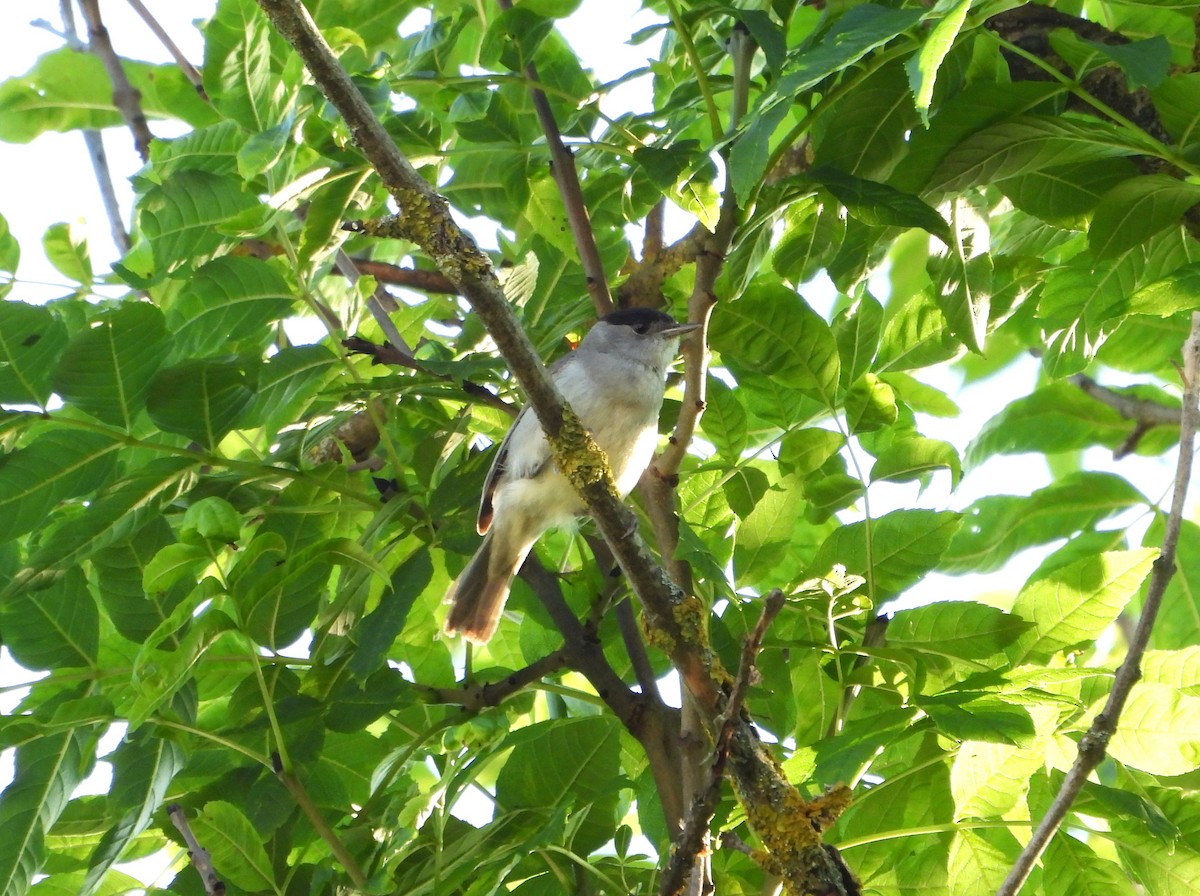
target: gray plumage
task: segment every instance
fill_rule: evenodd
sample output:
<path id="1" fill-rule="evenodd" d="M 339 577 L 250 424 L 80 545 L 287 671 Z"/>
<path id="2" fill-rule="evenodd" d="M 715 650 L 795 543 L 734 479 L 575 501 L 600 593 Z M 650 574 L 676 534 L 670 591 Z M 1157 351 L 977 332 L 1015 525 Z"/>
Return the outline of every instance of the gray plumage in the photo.
<path id="1" fill-rule="evenodd" d="M 589 331 L 576 350 L 550 366 L 550 373 L 560 391 L 607 456 L 619 494 L 624 497 L 632 490 L 651 459 L 657 443 L 658 417 L 664 395 L 666 370 L 678 353 L 680 337 L 699 325 L 681 325 L 668 315 L 651 309 L 625 309 L 605 316 Z M 446 596 L 452 606 L 444 627 L 448 634 L 458 633 L 476 643 L 486 643 L 494 633 L 510 589 L 511 581 L 539 536 L 548 529 L 568 525 L 587 508 L 554 465 L 548 443 L 535 414 L 527 406 L 521 410 L 499 448 L 485 482 L 476 528 L 485 539 Z"/>

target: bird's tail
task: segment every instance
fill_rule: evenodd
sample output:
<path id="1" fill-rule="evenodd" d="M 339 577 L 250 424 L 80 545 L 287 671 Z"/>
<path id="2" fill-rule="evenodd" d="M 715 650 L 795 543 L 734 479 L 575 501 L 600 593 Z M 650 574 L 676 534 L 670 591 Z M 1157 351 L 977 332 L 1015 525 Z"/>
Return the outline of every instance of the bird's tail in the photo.
<path id="1" fill-rule="evenodd" d="M 509 593 L 512 579 L 532 547 L 532 543 L 521 545 L 507 545 L 497 542 L 494 527 L 485 537 L 478 550 L 448 592 L 447 599 L 452 605 L 444 626 L 446 634 L 458 633 L 468 640 L 478 644 L 485 644 L 494 634 Z"/>

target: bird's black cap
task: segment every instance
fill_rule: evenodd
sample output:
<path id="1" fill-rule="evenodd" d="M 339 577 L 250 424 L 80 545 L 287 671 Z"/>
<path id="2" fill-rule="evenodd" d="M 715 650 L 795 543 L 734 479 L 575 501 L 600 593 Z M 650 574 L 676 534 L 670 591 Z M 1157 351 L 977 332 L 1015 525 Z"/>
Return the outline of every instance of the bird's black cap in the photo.
<path id="1" fill-rule="evenodd" d="M 677 323 L 673 317 L 659 310 L 646 308 L 625 308 L 610 313 L 601 318 L 603 322 L 613 325 L 634 327 L 641 325 L 659 324 L 660 328 L 675 326 Z"/>

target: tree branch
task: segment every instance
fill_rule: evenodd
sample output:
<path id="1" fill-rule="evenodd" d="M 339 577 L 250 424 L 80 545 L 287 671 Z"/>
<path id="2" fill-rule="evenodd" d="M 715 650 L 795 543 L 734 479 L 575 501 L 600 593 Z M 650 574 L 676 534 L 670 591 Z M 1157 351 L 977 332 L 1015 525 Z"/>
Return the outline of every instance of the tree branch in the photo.
<path id="1" fill-rule="evenodd" d="M 588 289 L 598 316 L 603 316 L 613 310 L 613 304 L 579 179 L 573 155 L 566 147 L 544 91 L 537 86 L 540 82 L 536 65 L 531 61 L 525 65 L 525 75 L 529 82 L 531 99 L 547 141 L 551 162 L 551 173 L 558 187 L 587 282 Z M 497 0 L 497 5 L 504 11 L 512 10 L 512 0 Z"/>
<path id="2" fill-rule="evenodd" d="M 194 87 L 198 95 L 207 102 L 208 97 L 203 85 L 201 76 L 195 67 L 186 57 L 161 25 L 140 0 L 127 0 L 128 4 L 140 17 L 172 57 L 183 74 Z"/>
<path id="3" fill-rule="evenodd" d="M 1104 706 L 1080 741 L 1077 759 L 1067 774 L 1053 802 L 998 891 L 996 896 L 1016 896 L 1091 774 L 1106 756 L 1107 745 L 1117 729 L 1119 719 L 1131 691 L 1141 674 L 1140 665 L 1167 586 L 1175 571 L 1175 558 L 1191 474 L 1197 421 L 1200 414 L 1197 403 L 1200 392 L 1200 313 L 1193 312 L 1190 334 L 1184 345 L 1184 395 L 1179 419 L 1180 429 L 1179 451 L 1170 512 L 1167 518 L 1160 554 L 1152 568 L 1144 604 L 1126 654 L 1115 675 L 1112 689 Z"/>
<path id="4" fill-rule="evenodd" d="M 124 224 L 104 146 L 101 131 L 86 127 L 82 133 L 95 176 L 101 199 L 114 243 L 123 254 L 131 248 L 130 238 Z M 64 26 L 63 35 L 71 48 L 81 52 L 86 47 L 78 36 L 72 6 L 72 0 L 60 0 L 60 11 Z"/>
<path id="5" fill-rule="evenodd" d="M 429 293 L 459 295 L 457 287 L 439 271 L 433 271 L 404 268 L 397 265 L 370 259 L 352 258 L 353 263 L 360 274 L 374 277 L 380 283 L 410 288 Z"/>
<path id="6" fill-rule="evenodd" d="M 1132 452 L 1143 435 L 1155 426 L 1179 424 L 1180 414 L 1178 410 L 1150 400 L 1137 398 L 1100 385 L 1093 378 L 1081 373 L 1070 377 L 1069 381 L 1090 397 L 1110 407 L 1135 424 L 1128 438 L 1114 450 L 1114 459 L 1120 459 Z"/>
<path id="7" fill-rule="evenodd" d="M 468 683 L 456 688 L 420 687 L 421 691 L 426 695 L 428 702 L 459 705 L 467 712 L 474 713 L 500 705 L 504 700 L 533 683 L 538 681 L 569 665 L 567 650 L 560 649 L 508 675 L 500 681 L 483 684 Z"/>
<path id="8" fill-rule="evenodd" d="M 755 673 L 754 666 L 765 632 L 784 604 L 784 594 L 777 589 L 767 596 L 759 621 L 743 645 L 739 669 L 723 714 L 709 770 L 706 786 L 693 800 L 689 808 L 682 831 L 672 851 L 659 891 L 662 896 L 677 896 L 682 892 L 687 876 L 704 850 L 715 809 L 734 731 L 734 720 L 741 716 L 746 695 Z"/>
<path id="9" fill-rule="evenodd" d="M 303 785 L 293 772 L 285 768 L 279 753 L 272 753 L 272 763 L 277 777 L 283 784 L 323 841 L 329 846 L 335 857 L 345 870 L 357 888 L 361 890 L 367 889 L 367 877 L 355 859 L 315 805 Z"/>
<path id="10" fill-rule="evenodd" d="M 143 161 L 149 160 L 149 147 L 153 137 L 142 109 L 140 92 L 131 84 L 115 51 L 101 17 L 99 7 L 99 0 L 79 0 L 80 8 L 89 31 L 90 49 L 102 62 L 113 88 L 113 103 L 133 134 L 136 150 Z"/>
<path id="11" fill-rule="evenodd" d="M 224 896 L 226 889 L 224 882 L 219 879 L 213 866 L 210 853 L 200 845 L 190 827 L 183 809 L 179 804 L 172 804 L 167 807 L 168 816 L 184 840 L 188 850 L 190 860 L 200 876 L 207 896 Z"/>

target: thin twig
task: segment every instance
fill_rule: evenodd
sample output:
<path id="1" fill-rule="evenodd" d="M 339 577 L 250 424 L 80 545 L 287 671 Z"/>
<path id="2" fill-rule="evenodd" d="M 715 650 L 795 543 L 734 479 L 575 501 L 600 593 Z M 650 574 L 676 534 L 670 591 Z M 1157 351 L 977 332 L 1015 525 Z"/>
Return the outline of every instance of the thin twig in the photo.
<path id="1" fill-rule="evenodd" d="M 599 251 L 596 243 L 573 155 L 565 145 L 545 92 L 539 87 L 540 79 L 535 64 L 531 61 L 525 65 L 525 74 L 530 86 L 530 95 L 550 151 L 551 173 L 558 187 L 586 279 L 588 289 L 598 316 L 602 316 L 613 310 L 613 304 Z M 512 10 L 512 0 L 497 0 L 497 5 L 504 11 Z"/>
<path id="2" fill-rule="evenodd" d="M 498 395 L 479 384 L 468 380 L 457 381 L 451 375 L 430 371 L 409 352 L 393 346 L 388 342 L 381 345 L 359 336 L 352 336 L 342 340 L 342 344 L 348 351 L 369 356 L 378 364 L 393 365 L 420 372 L 430 377 L 447 382 L 458 382 L 465 394 L 480 403 L 497 409 L 512 417 L 516 416 L 518 409 Z"/>
<path id="3" fill-rule="evenodd" d="M 110 230 L 114 243 L 123 254 L 131 248 L 131 241 L 124 224 L 100 130 L 86 128 L 82 133 L 96 179 L 102 203 L 110 226 Z M 64 26 L 62 34 L 70 48 L 79 51 L 85 50 L 86 46 L 78 36 L 71 0 L 60 0 L 60 11 Z"/>
<path id="4" fill-rule="evenodd" d="M 133 135 L 136 150 L 143 161 L 148 161 L 150 143 L 154 140 L 141 105 L 141 94 L 130 82 L 116 53 L 100 15 L 99 0 L 79 0 L 80 9 L 88 28 L 90 49 L 102 62 L 113 88 L 113 103 Z"/>
<path id="5" fill-rule="evenodd" d="M 744 642 L 738 671 L 721 722 L 705 787 L 691 803 L 682 831 L 672 851 L 659 891 L 662 896 L 676 896 L 683 891 L 687 876 L 700 856 L 704 853 L 726 763 L 737 720 L 743 712 L 745 697 L 756 674 L 755 664 L 766 630 L 785 603 L 783 592 L 776 588 L 766 598 L 758 623 Z"/>
<path id="6" fill-rule="evenodd" d="M 357 888 L 364 891 L 367 887 L 367 876 L 336 833 L 322 815 L 295 774 L 285 768 L 279 753 L 272 753 L 272 762 L 277 777 L 285 787 L 321 838 L 330 848 L 334 856 L 341 864 Z"/>
<path id="7" fill-rule="evenodd" d="M 372 276 L 380 283 L 410 288 L 428 293 L 459 295 L 459 289 L 439 271 L 434 271 L 404 268 L 394 264 L 368 259 L 353 257 L 352 261 L 360 274 Z"/>
<path id="8" fill-rule="evenodd" d="M 188 823 L 185 812 L 179 804 L 172 804 L 167 807 L 168 816 L 183 838 L 188 849 L 190 860 L 201 878 L 207 896 L 223 896 L 226 891 L 225 885 L 218 877 L 212 863 L 211 856 L 198 842 Z"/>
<path id="9" fill-rule="evenodd" d="M 1121 393 L 1099 384 L 1088 375 L 1080 373 L 1070 377 L 1069 381 L 1090 397 L 1106 405 L 1134 424 L 1128 438 L 1114 450 L 1114 459 L 1119 460 L 1132 452 L 1145 433 L 1157 426 L 1175 426 L 1179 424 L 1180 414 L 1178 410 L 1148 399 L 1143 399 Z"/>
<path id="10" fill-rule="evenodd" d="M 207 102 L 208 98 L 202 82 L 202 77 L 196 68 L 186 57 L 160 24 L 140 0 L 127 0 L 130 6 L 142 19 L 172 57 L 183 74 L 194 87 L 201 98 Z"/>
<path id="11" fill-rule="evenodd" d="M 460 705 L 466 712 L 474 714 L 499 705 L 505 700 L 532 684 L 568 666 L 568 657 L 565 649 L 559 649 L 526 666 L 511 673 L 501 680 L 481 685 L 471 682 L 455 688 L 417 686 L 426 701 L 430 703 Z"/>
<path id="12" fill-rule="evenodd" d="M 372 316 L 394 349 L 405 354 L 411 358 L 413 353 L 389 316 L 385 306 L 392 299 L 377 281 L 376 288 L 373 294 L 367 298 L 367 306 Z M 335 253 L 334 266 L 347 280 L 351 286 L 355 285 L 361 277 L 361 272 L 356 264 L 345 251 L 339 248 Z"/>
<path id="13" fill-rule="evenodd" d="M 1197 403 L 1200 392 L 1200 313 L 1193 312 L 1190 333 L 1184 345 L 1183 399 L 1180 417 L 1180 444 L 1171 507 L 1166 522 L 1160 554 L 1152 568 L 1144 604 L 1126 654 L 1114 677 L 1113 686 L 1104 706 L 1080 741 L 1077 759 L 1066 776 L 1057 795 L 998 891 L 996 896 L 1016 896 L 1091 774 L 1106 756 L 1108 743 L 1117 729 L 1119 719 L 1131 691 L 1141 674 L 1140 665 L 1168 584 L 1175 571 L 1175 558 L 1191 474 L 1197 421 L 1200 414 Z"/>

